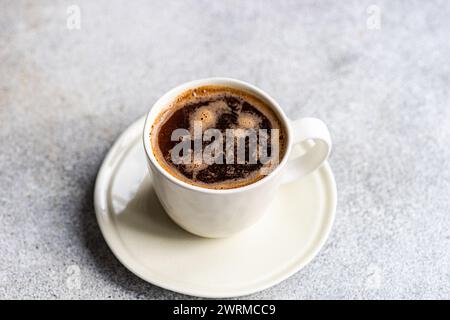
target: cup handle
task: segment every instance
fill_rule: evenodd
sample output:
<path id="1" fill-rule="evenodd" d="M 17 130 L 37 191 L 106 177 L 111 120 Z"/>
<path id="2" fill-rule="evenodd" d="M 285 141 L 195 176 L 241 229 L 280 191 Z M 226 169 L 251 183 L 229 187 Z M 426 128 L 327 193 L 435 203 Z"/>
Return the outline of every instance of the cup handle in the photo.
<path id="1" fill-rule="evenodd" d="M 282 183 L 288 183 L 303 177 L 320 167 L 327 159 L 330 153 L 332 145 L 330 134 L 327 127 L 324 122 L 316 118 L 302 118 L 297 120 L 291 121 L 291 126 L 293 133 L 293 147 L 300 145 L 306 150 L 301 156 L 291 156 L 288 161 L 286 170 L 285 170 Z"/>

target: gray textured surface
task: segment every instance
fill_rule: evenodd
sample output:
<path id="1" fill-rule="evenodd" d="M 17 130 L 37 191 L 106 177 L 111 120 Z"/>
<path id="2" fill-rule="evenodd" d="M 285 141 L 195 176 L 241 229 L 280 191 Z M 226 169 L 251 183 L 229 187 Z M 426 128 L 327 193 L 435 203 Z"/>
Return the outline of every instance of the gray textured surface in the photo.
<path id="1" fill-rule="evenodd" d="M 150 285 L 131 274 L 115 259 L 103 240 L 94 217 L 92 202 L 93 187 L 97 171 L 107 150 L 120 133 L 134 120 L 144 114 L 157 97 L 178 83 L 209 76 L 227 76 L 242 79 L 258 85 L 276 98 L 291 117 L 311 115 L 325 119 L 333 135 L 335 148 L 330 162 L 336 177 L 339 193 L 337 217 L 331 236 L 317 258 L 300 272 L 278 285 L 247 298 L 450 298 L 450 4 L 446 1 L 329 1 L 220 1 L 172 1 L 166 4 L 162 1 L 1 1 L 0 11 L 0 298 L 179 298 L 183 296 Z M 66 9 L 70 3 L 81 7 L 81 30 L 66 29 Z M 381 10 L 381 30 L 371 30 L 366 26 L 368 4 L 378 4 Z M 80 286 L 75 282 L 78 268 L 80 272 Z"/>

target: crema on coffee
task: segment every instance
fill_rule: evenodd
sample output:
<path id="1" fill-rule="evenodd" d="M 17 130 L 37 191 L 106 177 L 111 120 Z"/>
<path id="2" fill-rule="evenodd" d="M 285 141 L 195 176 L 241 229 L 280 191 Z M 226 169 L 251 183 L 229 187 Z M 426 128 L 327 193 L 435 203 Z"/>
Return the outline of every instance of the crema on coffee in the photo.
<path id="1" fill-rule="evenodd" d="M 263 178 L 275 168 L 284 156 L 285 150 L 286 131 L 276 114 L 265 102 L 253 95 L 233 88 L 222 86 L 203 86 L 184 92 L 171 102 L 157 117 L 150 134 L 151 143 L 154 155 L 160 165 L 169 173 L 178 179 L 193 185 L 213 189 L 231 189 L 251 184 Z"/>

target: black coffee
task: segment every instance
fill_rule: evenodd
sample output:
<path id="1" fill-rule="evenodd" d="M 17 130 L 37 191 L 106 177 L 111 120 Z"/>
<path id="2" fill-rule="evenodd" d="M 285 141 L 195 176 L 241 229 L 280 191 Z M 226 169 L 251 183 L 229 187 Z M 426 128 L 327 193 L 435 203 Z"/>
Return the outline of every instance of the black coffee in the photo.
<path id="1" fill-rule="evenodd" d="M 272 109 L 259 99 L 247 93 L 227 87 L 217 86 L 206 86 L 190 90 L 181 95 L 159 115 L 152 129 L 151 136 L 153 150 L 157 160 L 170 174 L 190 184 L 213 189 L 229 189 L 247 185 L 255 182 L 262 178 L 275 168 L 278 162 L 264 162 L 264 157 L 258 158 L 259 152 L 264 145 L 266 152 L 273 160 L 274 152 L 278 152 L 278 158 L 280 162 L 285 153 L 285 131 Z M 218 143 L 214 155 L 214 162 L 194 161 L 193 152 L 184 158 L 189 160 L 180 163 L 174 160 L 173 152 L 180 149 L 177 146 L 182 140 L 194 150 L 196 142 L 203 152 L 214 142 Z M 201 125 L 201 133 L 205 134 L 215 128 L 216 135 L 210 139 L 206 139 L 194 135 L 195 125 Z M 190 139 L 185 140 L 186 137 L 174 139 L 174 133 L 176 129 L 181 129 L 190 134 Z M 245 150 L 245 157 L 239 157 L 239 150 Z M 242 138 L 243 133 L 257 133 Z M 225 143 L 234 140 L 234 144 Z"/>

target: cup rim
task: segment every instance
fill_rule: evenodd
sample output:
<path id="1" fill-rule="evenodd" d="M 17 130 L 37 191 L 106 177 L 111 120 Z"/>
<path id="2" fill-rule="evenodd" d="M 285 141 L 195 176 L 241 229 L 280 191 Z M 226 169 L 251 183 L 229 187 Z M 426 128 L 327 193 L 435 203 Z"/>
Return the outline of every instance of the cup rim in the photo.
<path id="1" fill-rule="evenodd" d="M 213 77 L 190 81 L 177 86 L 168 91 L 157 100 L 148 112 L 145 121 L 143 132 L 143 141 L 145 153 L 147 158 L 163 176 L 173 183 L 188 190 L 209 194 L 232 194 L 246 191 L 257 188 L 262 185 L 271 181 L 273 177 L 279 174 L 288 161 L 292 146 L 292 132 L 289 120 L 277 102 L 267 93 L 252 84 L 236 79 L 224 77 Z M 166 100 L 169 101 L 186 90 L 206 85 L 222 85 L 246 91 L 259 97 L 266 101 L 281 121 L 286 130 L 287 139 L 286 150 L 282 160 L 273 171 L 261 179 L 251 184 L 229 189 L 213 189 L 192 185 L 173 176 L 162 167 L 157 160 L 152 149 L 151 140 L 151 133 L 152 125 L 163 108 L 167 105 Z"/>

